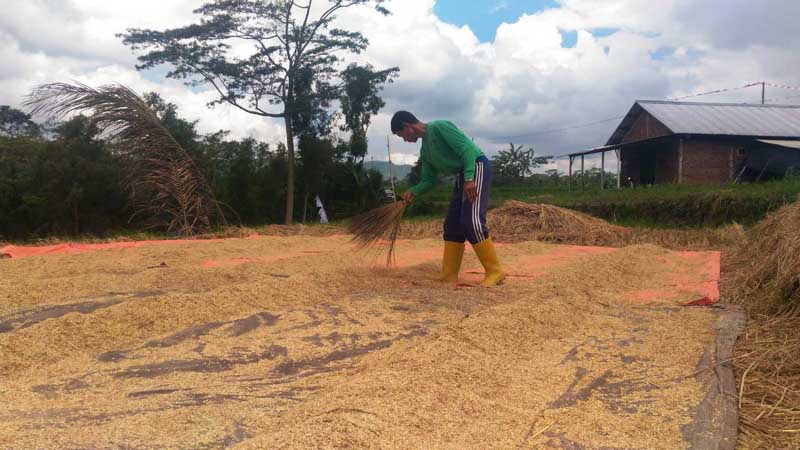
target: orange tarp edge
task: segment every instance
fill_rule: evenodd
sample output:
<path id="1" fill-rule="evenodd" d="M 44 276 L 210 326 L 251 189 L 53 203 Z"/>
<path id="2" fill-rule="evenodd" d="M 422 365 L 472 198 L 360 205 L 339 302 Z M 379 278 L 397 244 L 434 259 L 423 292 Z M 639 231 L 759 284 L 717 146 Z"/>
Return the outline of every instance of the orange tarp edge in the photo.
<path id="1" fill-rule="evenodd" d="M 153 240 L 131 241 L 107 243 L 91 243 L 87 244 L 79 243 L 67 243 L 44 246 L 20 246 L 10 245 L 0 248 L 0 254 L 4 254 L 14 258 L 22 258 L 54 254 L 71 254 L 95 251 L 99 250 L 133 248 L 158 245 L 169 245 L 193 243 L 218 242 L 226 240 L 221 238 L 214 239 L 176 240 Z M 247 238 L 257 238 L 259 235 L 252 235 Z"/>

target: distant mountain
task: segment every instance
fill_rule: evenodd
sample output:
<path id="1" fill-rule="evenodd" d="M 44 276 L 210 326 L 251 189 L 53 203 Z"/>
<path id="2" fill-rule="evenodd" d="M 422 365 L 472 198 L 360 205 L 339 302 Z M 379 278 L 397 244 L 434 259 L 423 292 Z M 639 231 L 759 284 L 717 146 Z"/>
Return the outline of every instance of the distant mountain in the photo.
<path id="1" fill-rule="evenodd" d="M 364 166 L 366 168 L 375 170 L 383 174 L 384 178 L 388 180 L 389 176 L 389 165 L 388 161 L 365 161 Z M 412 169 L 413 165 L 401 165 L 393 164 L 391 169 L 396 180 L 403 180 L 409 174 Z"/>

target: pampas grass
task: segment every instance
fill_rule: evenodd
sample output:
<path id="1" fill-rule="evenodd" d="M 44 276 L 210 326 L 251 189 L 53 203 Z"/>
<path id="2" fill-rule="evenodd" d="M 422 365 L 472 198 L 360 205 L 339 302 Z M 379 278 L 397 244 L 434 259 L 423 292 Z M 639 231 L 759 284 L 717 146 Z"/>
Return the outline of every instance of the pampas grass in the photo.
<path id="1" fill-rule="evenodd" d="M 394 260 L 396 242 L 400 232 L 401 222 L 403 214 L 407 205 L 406 201 L 399 201 L 374 209 L 353 218 L 347 228 L 348 233 L 353 235 L 352 241 L 358 244 L 361 249 L 371 249 L 376 248 L 380 251 L 387 249 L 387 265 L 391 265 Z"/>

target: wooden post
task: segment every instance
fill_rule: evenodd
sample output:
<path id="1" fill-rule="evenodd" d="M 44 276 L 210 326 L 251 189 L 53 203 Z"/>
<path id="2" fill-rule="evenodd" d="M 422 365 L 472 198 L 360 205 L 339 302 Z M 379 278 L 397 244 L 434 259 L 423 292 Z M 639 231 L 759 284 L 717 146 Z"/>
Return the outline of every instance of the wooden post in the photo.
<path id="1" fill-rule="evenodd" d="M 605 151 L 601 152 L 601 173 L 600 182 L 601 190 L 604 190 L 605 172 Z"/>
<path id="2" fill-rule="evenodd" d="M 732 146 L 729 150 L 729 180 L 727 181 L 733 181 L 734 177 L 734 149 Z"/>
<path id="3" fill-rule="evenodd" d="M 622 150 L 620 149 L 615 150 L 615 151 L 617 159 L 617 189 L 621 189 L 621 184 L 622 174 L 621 169 L 622 165 L 621 160 L 621 154 Z"/>
<path id="4" fill-rule="evenodd" d="M 569 182 L 569 190 L 573 189 L 572 188 L 572 180 L 573 176 L 572 173 L 573 163 L 574 157 L 570 155 L 569 158 L 569 174 L 568 178 Z"/>
<path id="5" fill-rule="evenodd" d="M 390 147 L 390 139 L 387 134 L 387 152 L 388 156 L 389 174 L 390 179 L 391 183 L 393 201 L 397 201 L 395 187 L 393 172 Z"/>
<path id="6" fill-rule="evenodd" d="M 585 183 L 585 178 L 584 163 L 585 155 L 581 155 L 581 188 L 583 191 Z"/>
<path id="7" fill-rule="evenodd" d="M 678 161 L 678 182 L 679 184 L 683 182 L 683 160 L 684 146 L 684 142 L 683 138 L 679 138 Z"/>

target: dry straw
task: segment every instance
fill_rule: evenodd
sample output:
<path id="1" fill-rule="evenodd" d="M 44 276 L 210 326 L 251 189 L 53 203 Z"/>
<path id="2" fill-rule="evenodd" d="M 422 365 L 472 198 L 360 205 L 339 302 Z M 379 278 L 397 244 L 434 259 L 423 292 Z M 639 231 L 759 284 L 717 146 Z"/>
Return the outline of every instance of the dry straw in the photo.
<path id="1" fill-rule="evenodd" d="M 533 240 L 556 242 L 574 243 L 588 245 L 619 245 L 624 228 L 609 224 L 603 220 L 575 211 L 546 204 L 527 203 L 518 201 L 508 201 L 500 207 L 490 211 L 488 218 L 490 230 L 501 239 L 508 241 Z"/>
<path id="2" fill-rule="evenodd" d="M 387 251 L 387 266 L 394 262 L 395 245 L 399 235 L 403 214 L 407 205 L 406 201 L 398 201 L 367 212 L 353 218 L 347 227 L 347 231 L 354 236 L 352 240 L 358 244 L 362 249 L 375 249 Z"/>
<path id="3" fill-rule="evenodd" d="M 750 314 L 747 329 L 737 346 L 735 364 L 738 388 L 740 413 L 740 430 L 739 447 L 744 448 L 800 448 L 800 326 L 800 235 L 800 202 L 796 202 L 780 209 L 755 226 L 726 260 L 722 287 L 723 295 L 732 301 L 743 305 Z"/>
<path id="4" fill-rule="evenodd" d="M 740 431 L 739 446 L 744 449 L 779 448 L 800 448 L 800 334 L 798 330 L 798 316 L 783 315 L 751 316 L 746 332 L 737 347 L 735 363 L 740 413 Z"/>
<path id="5" fill-rule="evenodd" d="M 499 241 L 510 242 L 537 241 L 579 245 L 595 245 L 615 247 L 639 244 L 654 244 L 667 248 L 684 250 L 688 249 L 701 250 L 728 247 L 741 241 L 744 234 L 743 228 L 737 224 L 715 229 L 665 229 L 631 228 L 614 225 L 602 220 L 577 211 L 546 204 L 527 203 L 518 201 L 509 201 L 497 208 L 489 211 L 487 220 L 491 234 Z M 404 238 L 437 238 L 441 236 L 442 225 L 440 221 L 416 221 L 403 226 L 402 234 Z"/>
<path id="6" fill-rule="evenodd" d="M 753 312 L 772 313 L 792 312 L 800 307 L 800 231 L 800 202 L 795 202 L 780 209 L 755 226 L 751 231 L 748 240 L 742 243 L 732 257 L 736 279 L 732 282 L 739 288 L 736 297 L 740 302 L 757 301 L 760 310 Z"/>

